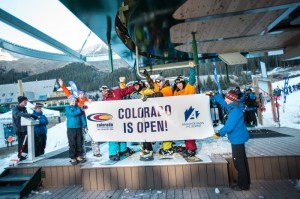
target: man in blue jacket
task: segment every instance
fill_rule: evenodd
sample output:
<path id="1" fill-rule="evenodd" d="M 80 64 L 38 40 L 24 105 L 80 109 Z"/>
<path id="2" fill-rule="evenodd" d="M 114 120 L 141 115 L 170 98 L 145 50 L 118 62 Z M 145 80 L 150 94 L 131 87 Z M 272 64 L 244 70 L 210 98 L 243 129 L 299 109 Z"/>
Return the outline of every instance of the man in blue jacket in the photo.
<path id="1" fill-rule="evenodd" d="M 233 89 L 225 95 L 225 101 L 221 95 L 214 96 L 218 103 L 227 110 L 227 119 L 223 128 L 219 130 L 220 131 L 213 136 L 216 138 L 227 135 L 232 147 L 232 156 L 235 168 L 238 172 L 237 184 L 230 187 L 234 190 L 238 191 L 245 190 L 249 190 L 250 186 L 250 179 L 249 168 L 245 148 L 245 143 L 249 140 L 249 135 L 248 131 L 244 122 L 243 111 L 243 105 L 238 99 L 237 93 Z"/>
<path id="2" fill-rule="evenodd" d="M 48 121 L 47 117 L 43 114 L 41 106 L 37 104 L 32 114 L 36 116 L 38 121 L 40 123 L 34 126 L 35 144 L 35 156 L 43 155 L 45 152 L 46 143 L 47 139 L 47 129 Z"/>

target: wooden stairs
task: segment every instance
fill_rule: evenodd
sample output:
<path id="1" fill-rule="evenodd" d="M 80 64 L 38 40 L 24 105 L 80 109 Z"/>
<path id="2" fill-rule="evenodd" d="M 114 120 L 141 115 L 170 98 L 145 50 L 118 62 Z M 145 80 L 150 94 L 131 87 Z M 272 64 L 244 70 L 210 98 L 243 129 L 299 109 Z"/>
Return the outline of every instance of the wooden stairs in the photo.
<path id="1" fill-rule="evenodd" d="M 24 174 L 17 173 L 13 172 L 13 170 L 9 168 L 7 168 L 1 173 L 0 178 L 0 198 L 21 198 L 29 194 L 33 190 L 37 189 L 41 182 L 41 168 L 36 169 L 36 171 L 32 173 Z"/>

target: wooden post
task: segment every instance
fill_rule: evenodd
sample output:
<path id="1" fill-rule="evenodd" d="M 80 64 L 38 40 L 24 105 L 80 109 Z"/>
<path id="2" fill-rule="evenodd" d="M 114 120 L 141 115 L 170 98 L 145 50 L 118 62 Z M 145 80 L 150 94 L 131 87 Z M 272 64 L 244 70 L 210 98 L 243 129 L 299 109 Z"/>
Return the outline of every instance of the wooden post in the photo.
<path id="1" fill-rule="evenodd" d="M 195 37 L 195 32 L 192 32 L 192 36 L 193 38 L 192 43 L 193 57 L 196 69 L 196 77 L 197 75 L 196 81 L 198 89 L 197 87 L 196 92 L 197 93 L 201 93 L 200 90 L 201 89 L 200 86 L 199 68 L 198 59 L 197 45 Z"/>
<path id="2" fill-rule="evenodd" d="M 271 105 L 271 107 L 273 118 L 274 121 L 277 122 L 277 118 L 279 118 L 277 116 L 276 109 L 274 101 L 273 92 L 271 81 L 268 82 L 268 87 L 269 91 L 268 89 Z"/>
<path id="3" fill-rule="evenodd" d="M 259 105 L 260 102 L 259 89 L 258 81 L 258 77 L 256 76 L 254 76 L 253 79 L 254 90 L 256 95 L 256 101 Z M 262 114 L 261 108 L 260 107 L 258 108 L 257 109 L 258 120 L 259 124 L 263 125 Z"/>
<path id="4" fill-rule="evenodd" d="M 24 94 L 22 84 L 22 80 L 18 80 L 18 86 L 19 96 L 23 96 Z"/>

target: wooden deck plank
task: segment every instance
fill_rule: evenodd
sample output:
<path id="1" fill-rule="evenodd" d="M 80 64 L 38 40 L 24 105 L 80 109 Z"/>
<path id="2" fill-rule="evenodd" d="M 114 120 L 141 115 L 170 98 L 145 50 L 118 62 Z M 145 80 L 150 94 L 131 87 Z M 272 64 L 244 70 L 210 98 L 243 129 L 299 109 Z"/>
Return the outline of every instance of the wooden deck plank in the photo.
<path id="1" fill-rule="evenodd" d="M 153 171 L 154 184 L 154 188 L 158 189 L 162 188 L 162 180 L 163 182 L 161 172 L 161 168 L 157 166 L 153 166 L 155 167 L 152 167 Z M 148 185 L 147 183 L 147 187 L 148 189 Z"/>
<path id="2" fill-rule="evenodd" d="M 119 187 L 118 183 L 119 183 L 118 177 L 117 168 L 112 168 L 110 169 L 111 175 L 111 189 L 114 190 L 118 189 Z"/>
<path id="3" fill-rule="evenodd" d="M 138 176 L 137 176 L 139 179 L 139 189 L 146 189 L 147 187 L 147 180 L 148 180 L 146 176 L 146 167 L 138 167 Z"/>
<path id="4" fill-rule="evenodd" d="M 74 185 L 77 184 L 76 181 L 75 167 L 73 166 L 69 166 L 67 167 L 69 171 L 69 175 L 70 185 Z"/>
<path id="5" fill-rule="evenodd" d="M 199 163 L 198 168 L 199 173 L 200 177 L 199 175 L 200 179 L 200 186 L 202 187 L 206 187 L 208 184 L 207 167 L 206 165 L 200 165 Z"/>
<path id="6" fill-rule="evenodd" d="M 283 179 L 288 179 L 289 177 L 288 168 L 287 161 L 286 157 L 278 157 L 279 161 L 280 172 L 282 180 Z"/>
<path id="7" fill-rule="evenodd" d="M 192 187 L 196 187 L 200 186 L 200 178 L 199 174 L 198 165 L 194 164 L 193 164 L 190 166 L 192 178 L 191 180 L 192 184 Z"/>
<path id="8" fill-rule="evenodd" d="M 165 188 L 171 188 L 169 187 L 170 183 L 169 185 L 169 180 L 168 167 L 166 166 L 162 166 L 160 167 L 161 173 L 161 186 Z"/>
<path id="9" fill-rule="evenodd" d="M 83 177 L 84 191 L 89 191 L 91 189 L 90 178 L 89 172 L 91 171 L 88 170 L 83 170 Z"/>
<path id="10" fill-rule="evenodd" d="M 271 162 L 269 157 L 264 157 L 266 158 L 262 158 L 263 164 L 264 179 L 267 180 L 271 180 L 273 178 L 272 175 L 272 167 Z"/>
<path id="11" fill-rule="evenodd" d="M 182 185 L 180 186 L 183 186 L 182 178 L 180 178 L 182 173 L 182 166 L 172 166 L 172 165 L 167 167 L 168 179 L 170 189 L 171 188 L 175 188 L 177 187 L 177 183 L 181 184 L 180 183 L 181 181 Z"/>
<path id="12" fill-rule="evenodd" d="M 70 183 L 70 179 L 69 168 L 65 166 L 63 168 L 62 166 L 63 178 L 63 186 L 70 186 L 71 184 Z"/>
<path id="13" fill-rule="evenodd" d="M 128 167 L 124 168 L 125 180 L 125 182 L 126 188 L 131 189 L 132 189 L 133 185 L 132 184 L 132 179 L 131 168 Z"/>
<path id="14" fill-rule="evenodd" d="M 174 199 L 181 198 L 216 198 L 220 199 L 225 198 L 231 199 L 248 198 L 280 198 L 299 199 L 299 191 L 295 189 L 293 184 L 286 180 L 278 180 L 276 181 L 256 181 L 252 182 L 251 187 L 249 191 L 234 191 L 227 187 L 218 187 L 221 193 L 217 195 L 214 191 L 215 187 L 210 187 L 206 188 L 202 187 L 193 188 L 177 189 L 172 189 L 160 190 L 156 189 L 150 190 L 149 189 L 143 190 L 130 190 L 130 189 L 106 191 L 92 191 L 84 192 L 80 186 L 59 187 L 45 188 L 41 189 L 38 194 L 33 195 L 25 198 L 35 199 L 46 198 L 87 198 L 91 199 L 96 198 L 112 198 L 116 199 L 121 198 L 170 198 Z M 42 194 L 47 191 L 51 193 L 48 194 Z"/>
<path id="15" fill-rule="evenodd" d="M 89 172 L 90 188 L 89 191 L 92 190 L 90 191 L 94 191 L 98 190 L 97 181 L 97 173 L 96 169 L 90 169 Z"/>
<path id="16" fill-rule="evenodd" d="M 273 180 L 277 180 L 281 178 L 280 174 L 279 170 L 280 171 L 279 163 L 278 158 L 279 157 L 270 157 L 270 161 L 272 174 L 272 178 Z"/>
<path id="17" fill-rule="evenodd" d="M 111 179 L 110 168 L 105 168 L 103 169 L 104 185 L 104 190 L 111 190 Z"/>
<path id="18" fill-rule="evenodd" d="M 104 182 L 104 178 L 103 169 L 99 169 L 98 167 L 96 174 L 97 184 L 97 190 L 105 190 Z"/>
<path id="19" fill-rule="evenodd" d="M 119 168 L 117 169 L 118 183 L 118 189 L 120 189 L 126 186 L 126 182 L 124 181 L 126 181 L 125 177 L 125 173 L 124 168 Z M 103 190 L 102 188 L 101 190 Z"/>
<path id="20" fill-rule="evenodd" d="M 183 172 L 183 180 L 181 180 L 185 183 L 182 185 L 186 188 L 188 187 L 190 187 L 188 188 L 193 187 L 192 178 L 193 173 L 191 173 L 191 165 L 184 165 L 186 166 L 182 166 Z M 181 187 L 183 186 L 179 186 L 177 182 L 177 187 Z"/>
<path id="21" fill-rule="evenodd" d="M 140 189 L 140 183 L 139 179 L 140 180 L 139 176 L 139 172 L 138 167 L 132 167 L 131 171 L 132 173 L 131 180 L 132 178 L 132 188 L 130 189 Z"/>
<path id="22" fill-rule="evenodd" d="M 154 181 L 160 181 L 160 172 L 158 176 L 157 173 L 154 177 L 154 174 L 153 167 L 144 167 L 145 169 L 145 175 L 146 181 L 145 179 L 146 185 L 145 189 L 149 189 L 150 188 L 155 187 L 156 182 Z"/>

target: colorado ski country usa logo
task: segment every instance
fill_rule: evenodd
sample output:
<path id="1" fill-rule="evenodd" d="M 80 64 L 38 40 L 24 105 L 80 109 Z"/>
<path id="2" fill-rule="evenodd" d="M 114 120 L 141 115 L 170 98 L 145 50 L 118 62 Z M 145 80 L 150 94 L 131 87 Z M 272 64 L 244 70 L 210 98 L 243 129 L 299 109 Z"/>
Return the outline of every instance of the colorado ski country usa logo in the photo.
<path id="1" fill-rule="evenodd" d="M 200 126 L 204 124 L 204 122 L 199 122 L 198 119 L 199 115 L 200 117 L 200 112 L 191 106 L 189 108 L 185 110 L 184 114 L 184 118 L 185 120 L 183 124 L 182 122 L 182 126 L 186 126 L 184 127 L 189 128 L 202 127 Z"/>
<path id="2" fill-rule="evenodd" d="M 96 122 L 101 122 L 110 120 L 114 117 L 113 116 L 107 113 L 97 113 L 89 115 L 87 117 L 88 120 Z"/>
<path id="3" fill-rule="evenodd" d="M 101 122 L 96 124 L 97 126 L 97 130 L 113 130 L 114 126 L 112 122 L 108 122 L 114 117 L 110 114 L 106 113 L 97 113 L 89 115 L 88 114 L 87 119 L 90 121 L 97 122 Z"/>

